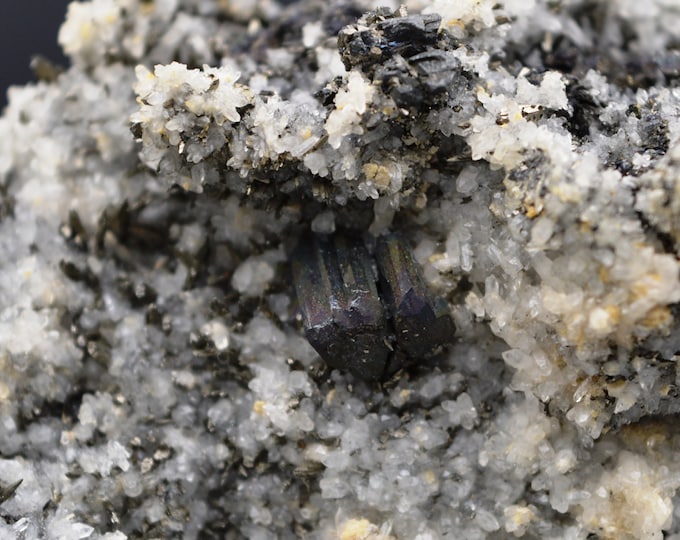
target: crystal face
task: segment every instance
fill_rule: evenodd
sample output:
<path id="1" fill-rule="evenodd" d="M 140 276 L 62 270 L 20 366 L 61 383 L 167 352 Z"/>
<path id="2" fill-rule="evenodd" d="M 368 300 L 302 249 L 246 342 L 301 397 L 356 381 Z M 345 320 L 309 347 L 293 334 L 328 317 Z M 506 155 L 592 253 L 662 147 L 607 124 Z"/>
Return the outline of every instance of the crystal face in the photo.
<path id="1" fill-rule="evenodd" d="M 455 331 L 455 327 L 449 313 L 448 305 L 443 298 L 434 296 L 426 285 L 420 269 L 406 241 L 400 235 L 392 234 L 379 238 L 376 250 L 376 258 L 380 274 L 383 297 L 388 309 L 399 351 L 409 359 L 427 358 L 435 353 L 444 344 L 450 342 Z"/>
<path id="2" fill-rule="evenodd" d="M 379 239 L 376 251 L 377 266 L 361 240 L 340 233 L 330 237 L 308 234 L 300 240 L 294 254 L 292 264 L 293 280 L 302 314 L 306 338 L 330 367 L 349 370 L 363 378 L 379 380 L 393 373 L 409 362 L 430 356 L 452 339 L 455 329 L 444 300 L 433 296 L 427 287 L 407 244 L 401 236 L 389 235 Z"/>

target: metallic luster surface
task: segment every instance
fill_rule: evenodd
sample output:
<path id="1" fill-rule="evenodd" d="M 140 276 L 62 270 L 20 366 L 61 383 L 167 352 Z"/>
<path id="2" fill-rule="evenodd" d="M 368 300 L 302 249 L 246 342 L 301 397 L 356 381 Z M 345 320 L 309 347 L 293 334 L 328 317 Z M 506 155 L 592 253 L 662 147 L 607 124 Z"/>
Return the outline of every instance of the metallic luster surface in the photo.
<path id="1" fill-rule="evenodd" d="M 377 239 L 375 261 L 369 254 L 361 239 L 341 234 L 331 236 L 306 235 L 301 238 L 292 256 L 293 280 L 302 315 L 306 338 L 330 367 L 349 370 L 366 379 L 380 380 L 392 374 L 405 365 L 431 356 L 452 340 L 455 330 L 446 302 L 432 294 L 423 279 L 420 268 L 404 238 L 394 233 Z"/>
<path id="2" fill-rule="evenodd" d="M 388 234 L 377 239 L 376 258 L 379 270 L 382 295 L 388 310 L 395 337 L 398 351 L 405 360 L 415 360 L 429 357 L 437 352 L 443 344 L 451 342 L 455 331 L 455 327 L 449 313 L 448 305 L 443 298 L 434 296 L 425 282 L 419 265 L 415 260 L 406 240 L 399 234 Z"/>
<path id="3" fill-rule="evenodd" d="M 293 255 L 292 268 L 295 287 L 304 322 L 305 336 L 330 367 L 351 370 L 362 378 L 379 379 L 383 377 L 390 350 L 385 312 L 376 287 L 376 279 L 369 254 L 363 244 L 340 234 L 329 237 L 308 235 L 301 239 Z"/>

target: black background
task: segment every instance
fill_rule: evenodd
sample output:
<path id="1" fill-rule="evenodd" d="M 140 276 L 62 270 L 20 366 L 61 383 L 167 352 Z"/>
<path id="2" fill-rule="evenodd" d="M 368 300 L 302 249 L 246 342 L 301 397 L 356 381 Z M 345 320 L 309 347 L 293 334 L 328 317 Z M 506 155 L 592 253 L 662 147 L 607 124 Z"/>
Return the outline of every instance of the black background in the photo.
<path id="1" fill-rule="evenodd" d="M 7 88 L 11 85 L 22 85 L 35 80 L 30 67 L 31 58 L 39 54 L 60 65 L 67 67 L 68 63 L 57 43 L 57 35 L 66 13 L 66 8 L 71 0 L 0 0 L 0 49 L 2 56 L 0 67 L 0 109 L 4 109 L 7 102 Z"/>

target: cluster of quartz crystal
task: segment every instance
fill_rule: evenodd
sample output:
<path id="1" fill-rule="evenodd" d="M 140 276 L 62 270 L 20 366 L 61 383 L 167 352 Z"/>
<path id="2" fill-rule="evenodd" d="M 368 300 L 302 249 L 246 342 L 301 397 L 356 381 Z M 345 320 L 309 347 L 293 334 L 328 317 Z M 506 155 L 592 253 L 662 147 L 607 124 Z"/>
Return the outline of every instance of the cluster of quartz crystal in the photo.
<path id="1" fill-rule="evenodd" d="M 0 131 L 0 538 L 247 538 L 435 539 L 444 538 L 679 538 L 680 439 L 673 426 L 680 407 L 677 369 L 680 231 L 680 9 L 670 1 L 431 0 L 323 2 L 319 0 L 93 0 L 71 3 L 58 39 L 73 64 L 60 76 L 10 91 Z M 457 329 L 456 340 L 440 357 L 418 363 L 381 386 L 326 367 L 304 337 L 289 277 L 291 246 L 297 236 L 308 229 L 326 234 L 341 229 L 400 232 L 411 244 L 429 287 L 447 301 Z"/>

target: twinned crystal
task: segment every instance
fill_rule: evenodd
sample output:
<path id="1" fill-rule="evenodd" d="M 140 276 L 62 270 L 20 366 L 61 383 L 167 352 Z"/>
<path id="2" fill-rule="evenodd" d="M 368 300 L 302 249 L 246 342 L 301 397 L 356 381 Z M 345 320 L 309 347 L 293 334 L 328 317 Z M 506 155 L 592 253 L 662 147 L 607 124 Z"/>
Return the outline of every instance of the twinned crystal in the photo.
<path id="1" fill-rule="evenodd" d="M 292 257 L 293 280 L 303 317 L 305 334 L 312 345 L 331 367 L 351 370 L 360 377 L 379 380 L 395 372 L 404 365 L 426 359 L 452 341 L 455 329 L 446 300 L 433 295 L 427 286 L 405 240 L 397 234 L 390 234 L 378 239 L 374 263 L 360 238 L 349 238 L 341 233 L 329 238 L 319 235 L 302 237 Z"/>
<path id="2" fill-rule="evenodd" d="M 328 239 L 318 235 L 302 238 L 292 257 L 292 270 L 298 301 L 302 310 L 306 337 L 331 367 L 351 370 L 361 377 L 378 380 L 384 376 L 388 356 L 391 350 L 385 312 L 376 287 L 377 278 L 372 267 L 372 261 L 361 241 L 338 234 Z"/>

